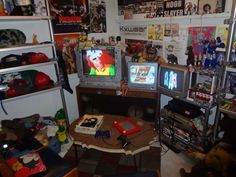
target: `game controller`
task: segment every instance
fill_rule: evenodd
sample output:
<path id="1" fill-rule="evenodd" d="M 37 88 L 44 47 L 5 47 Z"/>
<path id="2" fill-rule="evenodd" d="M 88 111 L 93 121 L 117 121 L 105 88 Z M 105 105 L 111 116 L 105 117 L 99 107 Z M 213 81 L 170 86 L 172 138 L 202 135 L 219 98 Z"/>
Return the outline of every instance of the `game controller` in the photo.
<path id="1" fill-rule="evenodd" d="M 97 130 L 95 136 L 95 138 L 103 137 L 108 138 L 110 138 L 111 134 L 109 130 L 101 131 L 103 130 Z"/>
<path id="2" fill-rule="evenodd" d="M 117 137 L 117 140 L 121 141 L 122 148 L 123 148 L 130 144 L 131 142 L 128 140 L 127 136 L 123 135 L 119 135 L 121 136 Z"/>

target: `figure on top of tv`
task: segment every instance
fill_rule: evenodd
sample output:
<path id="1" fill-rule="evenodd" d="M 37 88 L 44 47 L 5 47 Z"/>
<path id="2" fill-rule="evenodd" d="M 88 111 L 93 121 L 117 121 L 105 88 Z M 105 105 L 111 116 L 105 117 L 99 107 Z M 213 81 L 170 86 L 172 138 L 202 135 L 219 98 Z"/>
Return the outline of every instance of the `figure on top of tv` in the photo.
<path id="1" fill-rule="evenodd" d="M 159 56 L 156 48 L 151 46 L 152 47 L 148 47 L 146 50 L 146 55 L 144 55 L 144 59 L 148 62 L 157 62 L 159 65 L 165 63 L 167 62 L 160 56 Z"/>
<path id="2" fill-rule="evenodd" d="M 115 61 L 113 56 L 109 54 L 109 51 L 105 50 L 93 49 L 95 50 L 88 50 L 86 54 L 86 59 L 88 63 L 89 69 L 90 67 L 90 71 L 89 75 L 100 75 L 115 76 Z"/>

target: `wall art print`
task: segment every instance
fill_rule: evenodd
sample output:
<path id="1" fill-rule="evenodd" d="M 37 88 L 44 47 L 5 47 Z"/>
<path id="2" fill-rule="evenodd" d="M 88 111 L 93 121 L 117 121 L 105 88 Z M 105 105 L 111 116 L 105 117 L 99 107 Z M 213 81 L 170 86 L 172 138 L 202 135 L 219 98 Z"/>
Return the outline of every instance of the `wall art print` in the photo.
<path id="1" fill-rule="evenodd" d="M 85 29 L 89 31 L 90 29 L 90 20 L 88 4 L 88 0 L 49 0 L 49 5 L 50 13 L 52 17 L 52 21 L 53 29 L 54 34 L 61 33 L 66 33 L 81 32 L 85 30 Z"/>

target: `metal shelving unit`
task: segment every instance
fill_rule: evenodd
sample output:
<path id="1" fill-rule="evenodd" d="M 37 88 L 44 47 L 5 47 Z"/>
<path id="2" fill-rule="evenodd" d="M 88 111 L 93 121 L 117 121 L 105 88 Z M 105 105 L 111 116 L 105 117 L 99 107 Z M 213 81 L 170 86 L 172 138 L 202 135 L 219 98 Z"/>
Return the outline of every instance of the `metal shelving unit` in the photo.
<path id="1" fill-rule="evenodd" d="M 236 25 L 236 0 L 233 0 L 231 14 L 229 19 L 225 20 L 225 23 L 229 24 L 229 29 L 228 40 L 225 57 L 224 64 L 224 74 L 223 72 L 221 87 L 222 93 L 224 93 L 224 97 L 222 98 L 220 103 L 217 109 L 215 122 L 214 135 L 214 139 L 216 140 L 220 138 L 218 135 L 219 129 L 219 123 L 222 117 L 222 113 L 226 114 L 230 116 L 230 118 L 236 118 L 236 91 L 233 93 L 229 93 L 229 84 L 228 86 L 229 81 L 229 77 L 228 77 L 230 73 L 235 73 L 236 76 L 236 60 L 235 58 L 233 62 L 235 63 L 233 66 L 232 63 L 233 58 L 232 55 L 235 54 L 235 49 L 236 31 L 235 33 Z M 235 86 L 235 91 L 236 89 L 236 84 Z"/>

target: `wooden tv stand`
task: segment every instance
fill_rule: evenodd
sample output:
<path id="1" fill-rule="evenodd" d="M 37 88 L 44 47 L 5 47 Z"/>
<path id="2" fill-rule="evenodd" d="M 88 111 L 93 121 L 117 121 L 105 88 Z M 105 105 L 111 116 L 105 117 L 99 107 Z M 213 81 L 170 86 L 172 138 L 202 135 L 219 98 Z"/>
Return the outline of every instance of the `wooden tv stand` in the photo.
<path id="1" fill-rule="evenodd" d="M 100 88 L 82 87 L 78 85 L 76 88 L 77 99 L 79 114 L 81 116 L 85 114 L 94 114 L 99 113 L 120 115 L 125 116 L 134 117 L 138 117 L 148 121 L 155 121 L 155 118 L 159 109 L 159 94 L 154 91 L 133 90 L 129 90 L 126 96 L 120 95 L 119 89 L 105 88 Z"/>

